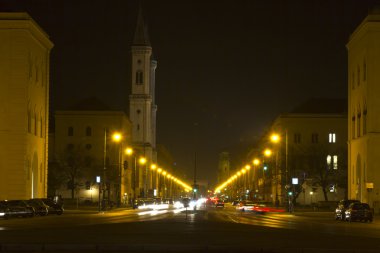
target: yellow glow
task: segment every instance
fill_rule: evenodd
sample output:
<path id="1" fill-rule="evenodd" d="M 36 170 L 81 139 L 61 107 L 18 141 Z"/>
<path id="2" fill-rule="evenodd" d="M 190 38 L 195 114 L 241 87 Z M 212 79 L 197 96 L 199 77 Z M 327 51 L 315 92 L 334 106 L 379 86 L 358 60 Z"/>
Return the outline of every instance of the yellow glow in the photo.
<path id="1" fill-rule="evenodd" d="M 246 170 L 250 170 L 251 166 L 250 165 L 246 165 L 245 168 Z"/>
<path id="2" fill-rule="evenodd" d="M 271 142 L 276 143 L 278 143 L 280 140 L 280 136 L 279 135 L 274 133 L 274 135 L 273 133 L 270 137 Z"/>
<path id="3" fill-rule="evenodd" d="M 245 171 L 247 170 L 243 169 L 242 168 L 241 173 L 245 174 L 247 172 Z"/>
<path id="4" fill-rule="evenodd" d="M 169 178 L 172 176 L 169 174 L 167 174 L 166 177 Z"/>
<path id="5" fill-rule="evenodd" d="M 160 169 L 159 167 L 157 170 L 158 173 L 161 173 L 162 171 L 161 167 Z"/>
<path id="6" fill-rule="evenodd" d="M 255 165 L 259 165 L 260 164 L 260 160 L 256 158 L 253 160 L 253 164 Z"/>
<path id="7" fill-rule="evenodd" d="M 141 157 L 139 160 L 139 163 L 142 165 L 146 164 L 147 161 L 145 157 Z"/>
<path id="8" fill-rule="evenodd" d="M 239 172 L 236 173 L 237 175 L 238 176 L 242 175 L 241 174 L 240 170 Z"/>
<path id="9" fill-rule="evenodd" d="M 125 149 L 125 153 L 129 156 L 133 154 L 133 149 L 129 147 Z"/>
<path id="10" fill-rule="evenodd" d="M 151 167 L 152 170 L 154 170 L 158 167 L 157 166 L 156 164 L 152 164 Z"/>
<path id="11" fill-rule="evenodd" d="M 268 157 L 272 155 L 272 151 L 269 149 L 265 149 L 264 151 L 264 155 Z"/>
<path id="12" fill-rule="evenodd" d="M 113 132 L 112 139 L 116 142 L 120 142 L 122 138 L 122 136 L 119 132 L 115 132 L 114 134 Z"/>
<path id="13" fill-rule="evenodd" d="M 161 173 L 165 176 L 167 173 L 168 172 L 164 171 Z"/>

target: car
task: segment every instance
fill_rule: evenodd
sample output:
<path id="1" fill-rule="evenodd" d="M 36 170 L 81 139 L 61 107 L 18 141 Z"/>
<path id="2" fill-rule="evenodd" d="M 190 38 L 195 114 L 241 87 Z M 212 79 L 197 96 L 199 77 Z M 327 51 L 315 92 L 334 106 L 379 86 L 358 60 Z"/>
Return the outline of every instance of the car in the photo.
<path id="1" fill-rule="evenodd" d="M 220 207 L 224 208 L 224 201 L 220 200 L 219 200 L 215 202 L 215 207 Z"/>
<path id="2" fill-rule="evenodd" d="M 263 214 L 271 212 L 279 213 L 281 212 L 285 212 L 285 209 L 280 208 L 271 206 L 267 204 L 263 203 L 255 203 L 253 208 L 252 211 L 256 213 Z"/>
<path id="3" fill-rule="evenodd" d="M 255 205 L 255 203 L 251 201 L 240 201 L 236 208 L 238 210 L 243 211 L 241 212 L 248 211 L 252 211 Z"/>
<path id="4" fill-rule="evenodd" d="M 345 220 L 348 221 L 353 221 L 357 220 L 367 222 L 367 221 L 372 222 L 373 220 L 373 215 L 372 211 L 370 207 L 367 203 L 353 202 L 355 203 L 351 203 L 347 210 L 345 212 Z"/>
<path id="5" fill-rule="evenodd" d="M 4 211 L 4 213 L 3 217 L 7 219 L 7 218 L 14 217 L 31 217 L 35 216 L 35 212 L 34 208 L 29 205 L 23 200 L 6 200 L 4 201 L 0 201 L 0 205 Z"/>
<path id="6" fill-rule="evenodd" d="M 335 218 L 336 220 L 340 220 L 344 221 L 346 219 L 345 215 L 345 211 L 349 208 L 350 204 L 355 203 L 360 203 L 360 201 L 358 200 L 342 200 L 340 201 L 339 201 L 338 205 L 335 210 Z"/>
<path id="7" fill-rule="evenodd" d="M 63 205 L 50 198 L 33 198 L 33 200 L 37 201 L 41 201 L 47 206 L 48 210 L 48 214 L 53 214 L 62 215 L 64 211 Z"/>
<path id="8" fill-rule="evenodd" d="M 26 201 L 28 205 L 32 206 L 34 208 L 35 212 L 35 214 L 40 216 L 44 216 L 48 215 L 48 206 L 41 200 L 35 199 L 31 199 Z"/>

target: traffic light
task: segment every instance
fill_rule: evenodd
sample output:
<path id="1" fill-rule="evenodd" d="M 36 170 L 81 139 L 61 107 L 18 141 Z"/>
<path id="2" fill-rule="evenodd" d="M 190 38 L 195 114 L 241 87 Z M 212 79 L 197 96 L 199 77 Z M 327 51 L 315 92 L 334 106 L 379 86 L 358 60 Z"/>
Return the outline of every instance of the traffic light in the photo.
<path id="1" fill-rule="evenodd" d="M 268 170 L 268 166 L 265 162 L 264 165 L 263 170 L 266 171 Z"/>
<path id="2" fill-rule="evenodd" d="M 290 190 L 288 193 L 289 196 L 292 196 L 293 194 L 292 190 L 291 192 Z"/>
<path id="3" fill-rule="evenodd" d="M 124 170 L 128 169 L 128 161 L 124 161 L 123 166 Z"/>

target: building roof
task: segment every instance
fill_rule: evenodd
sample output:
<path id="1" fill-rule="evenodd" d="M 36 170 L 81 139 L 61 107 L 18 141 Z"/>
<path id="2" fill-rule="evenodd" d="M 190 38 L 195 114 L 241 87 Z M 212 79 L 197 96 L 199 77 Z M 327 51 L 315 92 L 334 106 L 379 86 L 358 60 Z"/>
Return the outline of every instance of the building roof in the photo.
<path id="1" fill-rule="evenodd" d="M 343 114 L 347 113 L 348 109 L 348 104 L 347 99 L 341 99 L 321 98 L 312 98 L 294 108 L 290 113 L 295 114 Z"/>
<path id="2" fill-rule="evenodd" d="M 105 104 L 102 101 L 95 97 L 89 97 L 80 101 L 76 104 L 68 108 L 69 110 L 78 111 L 110 111 L 111 109 Z"/>
<path id="3" fill-rule="evenodd" d="M 145 24 L 143 16 L 142 9 L 141 5 L 140 4 L 138 15 L 136 28 L 133 41 L 133 45 L 136 46 L 151 46 L 150 41 L 148 34 L 147 27 Z"/>

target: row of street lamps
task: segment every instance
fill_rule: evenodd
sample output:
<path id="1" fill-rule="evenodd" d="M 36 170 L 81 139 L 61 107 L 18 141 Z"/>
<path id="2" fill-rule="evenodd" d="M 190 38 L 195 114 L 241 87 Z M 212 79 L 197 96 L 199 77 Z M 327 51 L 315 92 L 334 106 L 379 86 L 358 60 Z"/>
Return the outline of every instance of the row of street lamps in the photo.
<path id="1" fill-rule="evenodd" d="M 120 145 L 118 155 L 118 178 L 117 201 L 119 206 L 121 199 L 121 195 L 122 185 L 124 185 L 122 180 L 123 176 L 123 170 L 121 169 L 122 163 L 122 149 L 124 152 L 124 154 L 130 157 L 133 157 L 133 174 L 132 178 L 133 182 L 133 198 L 136 199 L 136 189 L 139 188 L 136 184 L 136 177 L 137 163 L 142 166 L 145 166 L 147 175 L 148 167 L 152 173 L 156 173 L 156 185 L 158 188 L 160 179 L 161 177 L 164 181 L 165 188 L 165 180 L 170 180 L 170 185 L 175 184 L 183 188 L 187 192 L 191 191 L 192 187 L 185 183 L 156 164 L 150 161 L 144 156 L 137 156 L 133 148 L 128 147 L 123 150 L 122 145 Z M 106 166 L 107 154 L 107 128 L 104 131 L 104 154 L 103 181 L 103 189 L 102 193 L 103 197 L 103 204 L 105 204 L 105 198 L 106 186 L 105 186 L 107 170 Z M 123 135 L 118 132 L 113 132 L 111 135 L 112 142 L 119 143 L 123 140 Z M 147 180 L 148 174 L 144 180 L 148 181 Z M 149 161 L 151 163 L 149 167 L 148 166 Z M 100 199 L 100 190 L 99 192 L 99 201 Z M 153 174 L 151 179 L 153 182 Z M 166 194 L 166 188 L 165 190 L 165 196 Z M 99 210 L 100 208 L 100 202 L 99 204 Z"/>
<path id="2" fill-rule="evenodd" d="M 214 191 L 216 194 L 220 193 L 228 187 L 238 183 L 239 178 L 243 177 L 244 183 L 244 192 L 246 189 L 246 179 L 248 179 L 248 189 L 251 189 L 251 180 L 252 174 L 250 177 L 251 169 L 251 164 L 247 164 L 230 177 L 225 181 L 216 187 Z M 279 202 L 278 195 L 278 146 L 275 150 L 276 152 L 274 174 L 274 178 L 273 176 L 272 181 L 275 185 L 274 191 L 275 189 L 275 203 L 277 206 Z M 253 168 L 257 168 L 262 162 L 264 165 L 263 169 L 264 171 L 264 176 L 267 169 L 264 160 L 256 157 L 252 161 Z M 271 143 L 276 144 L 280 143 L 280 135 L 274 133 L 269 138 Z M 272 156 L 274 152 L 271 149 L 267 148 L 263 150 L 263 155 L 268 158 Z M 265 176 L 263 181 L 264 189 L 264 195 L 265 193 Z M 255 174 L 255 171 L 251 172 Z"/>

